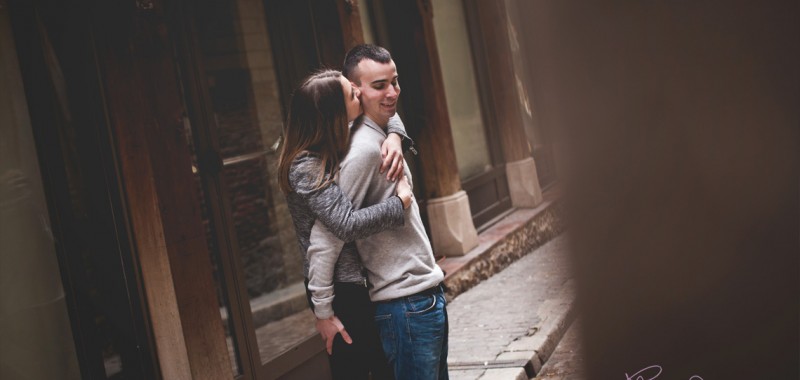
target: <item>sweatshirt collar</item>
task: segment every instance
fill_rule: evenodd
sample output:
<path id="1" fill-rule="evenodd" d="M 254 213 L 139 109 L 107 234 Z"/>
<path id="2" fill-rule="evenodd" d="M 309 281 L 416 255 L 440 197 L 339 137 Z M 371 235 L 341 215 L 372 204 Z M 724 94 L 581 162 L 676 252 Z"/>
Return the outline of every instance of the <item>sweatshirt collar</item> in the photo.
<path id="1" fill-rule="evenodd" d="M 379 132 L 385 136 L 387 135 L 386 131 L 375 122 L 366 115 L 362 115 L 362 124 L 366 126 Z"/>

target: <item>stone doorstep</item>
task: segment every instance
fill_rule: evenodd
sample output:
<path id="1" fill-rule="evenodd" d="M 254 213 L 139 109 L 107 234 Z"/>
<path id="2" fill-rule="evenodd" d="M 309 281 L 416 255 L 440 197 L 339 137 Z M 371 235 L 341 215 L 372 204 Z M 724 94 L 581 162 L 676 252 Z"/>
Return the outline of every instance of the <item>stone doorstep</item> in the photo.
<path id="1" fill-rule="evenodd" d="M 517 209 L 506 215 L 495 224 L 479 234 L 479 245 L 463 256 L 442 258 L 436 262 L 446 272 L 445 283 L 448 289 L 447 296 L 449 300 L 453 298 L 505 268 L 513 262 L 557 236 L 563 231 L 564 225 L 558 202 L 558 191 L 547 191 L 544 195 L 544 202 L 534 209 L 523 208 Z M 308 309 L 304 284 L 300 282 L 251 300 L 254 327 L 258 328 L 268 323 Z M 227 310 L 221 307 L 220 311 L 226 330 L 228 318 Z"/>
<path id="2" fill-rule="evenodd" d="M 479 245 L 462 256 L 441 258 L 436 262 L 446 272 L 445 284 L 448 289 L 447 298 L 450 300 L 505 268 L 518 259 L 557 236 L 564 230 L 565 225 L 559 201 L 558 190 L 549 190 L 544 195 L 544 201 L 535 208 L 520 208 L 513 211 L 479 234 Z"/>

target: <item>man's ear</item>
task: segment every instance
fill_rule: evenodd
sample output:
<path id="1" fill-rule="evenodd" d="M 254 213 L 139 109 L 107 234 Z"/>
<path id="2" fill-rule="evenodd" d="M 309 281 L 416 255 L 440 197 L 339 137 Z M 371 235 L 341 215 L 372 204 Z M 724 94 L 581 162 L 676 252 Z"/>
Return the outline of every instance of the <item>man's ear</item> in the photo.
<path id="1" fill-rule="evenodd" d="M 363 93 L 362 89 L 359 84 L 355 83 L 357 82 L 350 81 L 351 85 L 357 88 L 358 88 L 359 92 L 359 97 L 358 95 L 359 99 L 362 93 Z"/>

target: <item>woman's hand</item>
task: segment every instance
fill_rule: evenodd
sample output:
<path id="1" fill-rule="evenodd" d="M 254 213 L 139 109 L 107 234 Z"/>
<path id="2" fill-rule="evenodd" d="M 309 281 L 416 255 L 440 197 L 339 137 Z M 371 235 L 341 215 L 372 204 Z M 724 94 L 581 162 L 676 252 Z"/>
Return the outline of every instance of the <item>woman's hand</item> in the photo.
<path id="1" fill-rule="evenodd" d="M 332 355 L 333 343 L 336 335 L 341 333 L 342 337 L 347 344 L 352 344 L 352 340 L 341 322 L 335 315 L 327 319 L 317 319 L 316 324 L 316 330 L 320 333 L 326 344 L 326 348 L 329 355 Z"/>
<path id="2" fill-rule="evenodd" d="M 398 134 L 394 133 L 389 133 L 381 147 L 381 152 L 383 160 L 380 169 L 380 173 L 385 173 L 388 168 L 387 180 L 394 181 L 400 178 L 403 174 L 404 159 L 402 149 L 402 140 Z"/>
<path id="3" fill-rule="evenodd" d="M 403 204 L 404 209 L 406 209 L 411 205 L 413 198 L 413 192 L 410 184 L 406 175 L 401 180 L 397 182 L 396 191 L 397 195 L 401 200 Z"/>

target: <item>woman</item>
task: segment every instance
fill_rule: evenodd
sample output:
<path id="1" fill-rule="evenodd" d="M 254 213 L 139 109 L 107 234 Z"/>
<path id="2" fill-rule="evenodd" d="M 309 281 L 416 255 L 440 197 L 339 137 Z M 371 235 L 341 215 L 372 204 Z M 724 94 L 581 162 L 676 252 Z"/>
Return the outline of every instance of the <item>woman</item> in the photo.
<path id="1" fill-rule="evenodd" d="M 334 182 L 342 159 L 349 149 L 349 126 L 361 113 L 358 90 L 338 71 L 328 70 L 310 76 L 295 92 L 291 101 L 289 117 L 284 130 L 285 137 L 279 163 L 279 181 L 293 219 L 301 250 L 304 254 L 304 272 L 308 286 L 309 273 L 314 273 L 305 255 L 309 246 L 309 237 L 315 221 L 320 220 L 331 232 L 344 241 L 353 241 L 404 223 L 404 209 L 411 205 L 412 192 L 406 179 L 398 180 L 397 195 L 364 209 L 354 210 L 350 201 Z M 337 260 L 330 297 L 322 303 L 309 302 L 317 318 L 317 328 L 325 339 L 334 379 L 367 379 L 371 371 L 373 379 L 391 378 L 381 347 L 373 319 L 373 307 L 369 299 L 366 277 L 353 243 L 346 245 L 339 256 L 325 259 Z M 402 124 L 396 116 L 389 128 L 389 132 L 404 135 Z M 391 139 L 396 146 L 391 149 L 399 150 L 400 139 Z"/>

